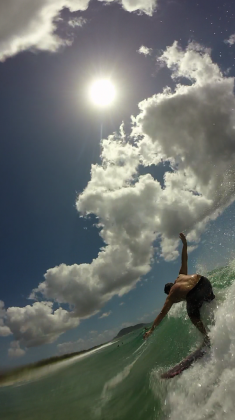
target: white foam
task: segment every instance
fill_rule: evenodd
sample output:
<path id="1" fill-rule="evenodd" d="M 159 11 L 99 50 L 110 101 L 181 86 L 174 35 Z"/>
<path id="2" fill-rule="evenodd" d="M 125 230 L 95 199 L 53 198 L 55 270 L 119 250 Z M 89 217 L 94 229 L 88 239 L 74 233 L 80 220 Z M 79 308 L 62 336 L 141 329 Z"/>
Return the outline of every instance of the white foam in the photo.
<path id="1" fill-rule="evenodd" d="M 112 391 L 121 383 L 128 377 L 134 365 L 139 358 L 141 354 L 140 354 L 134 361 L 126 366 L 122 371 L 117 374 L 112 378 L 106 382 L 103 388 L 101 396 L 101 402 L 100 409 L 109 401 L 112 396 Z"/>
<path id="2" fill-rule="evenodd" d="M 139 352 L 140 349 L 144 350 L 141 348 L 144 346 L 146 346 L 146 341 L 145 341 L 132 353 L 134 354 L 138 352 Z"/>

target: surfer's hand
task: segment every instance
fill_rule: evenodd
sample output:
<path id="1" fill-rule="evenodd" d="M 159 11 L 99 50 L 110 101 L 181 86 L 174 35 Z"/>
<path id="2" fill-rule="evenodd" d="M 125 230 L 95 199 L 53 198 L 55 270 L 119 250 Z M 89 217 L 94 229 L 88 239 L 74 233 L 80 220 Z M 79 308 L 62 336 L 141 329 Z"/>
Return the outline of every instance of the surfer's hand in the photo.
<path id="1" fill-rule="evenodd" d="M 182 233 L 180 233 L 179 236 L 182 242 L 182 243 L 186 245 L 187 243 L 187 241 L 185 235 Z"/>
<path id="2" fill-rule="evenodd" d="M 146 339 L 152 334 L 152 330 L 150 329 L 149 331 L 144 334 L 143 338 Z"/>

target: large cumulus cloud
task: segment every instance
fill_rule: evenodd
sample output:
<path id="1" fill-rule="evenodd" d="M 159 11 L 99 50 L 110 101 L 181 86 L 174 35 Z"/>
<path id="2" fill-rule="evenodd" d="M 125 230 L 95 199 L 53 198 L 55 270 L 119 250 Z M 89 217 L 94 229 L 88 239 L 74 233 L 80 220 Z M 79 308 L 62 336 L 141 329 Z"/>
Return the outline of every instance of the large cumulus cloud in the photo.
<path id="1" fill-rule="evenodd" d="M 71 41 L 63 39 L 56 33 L 56 19 L 63 8 L 67 8 L 72 12 L 83 11 L 87 9 L 90 0 L 9 0 L 0 2 L 0 61 L 1 61 L 22 51 L 30 49 L 33 50 L 45 50 L 55 52 L 62 45 L 70 44 Z M 157 0 L 122 0 L 123 8 L 131 12 L 136 10 L 140 10 L 150 15 L 152 14 Z"/>
<path id="2" fill-rule="evenodd" d="M 32 347 L 55 341 L 59 336 L 61 334 L 69 329 L 76 327 L 79 323 L 78 318 L 71 318 L 70 313 L 61 308 L 53 311 L 53 302 L 36 302 L 32 305 L 28 305 L 22 308 L 18 307 L 12 307 L 8 308 L 6 313 L 7 317 L 7 324 L 17 341 L 24 347 Z"/>
<path id="3" fill-rule="evenodd" d="M 84 264 L 68 266 L 64 264 L 47 270 L 44 281 L 31 293 L 31 298 L 55 301 L 60 304 L 70 304 L 71 312 L 60 309 L 53 313 L 51 304 L 37 302 L 25 308 L 7 308 L 7 324 L 17 340 L 31 346 L 53 341 L 62 332 L 77 325 L 80 318 L 86 318 L 98 312 L 105 303 L 115 295 L 121 296 L 131 290 L 143 275 L 149 272 L 154 256 L 154 240 L 159 239 L 161 256 L 167 261 L 172 261 L 178 257 L 178 232 L 186 231 L 192 249 L 196 246 L 207 224 L 214 219 L 234 200 L 235 128 L 234 114 L 235 102 L 233 90 L 234 80 L 223 76 L 218 66 L 211 60 L 210 51 L 196 44 L 190 44 L 184 52 L 176 42 L 159 57 L 160 62 L 171 70 L 173 79 L 177 81 L 175 90 L 167 88 L 161 93 L 152 96 L 139 104 L 140 113 L 133 121 L 133 130 L 130 138 L 125 137 L 122 129 L 120 134 L 115 134 L 102 142 L 101 165 L 92 165 L 91 178 L 86 188 L 79 196 L 76 203 L 78 211 L 83 215 L 95 214 L 98 219 L 98 227 L 105 244 L 91 264 Z M 158 165 L 163 161 L 170 161 L 171 171 L 165 173 L 163 186 L 149 174 L 139 175 L 139 165 Z M 33 316 L 39 311 L 43 316 Z"/>
<path id="4" fill-rule="evenodd" d="M 161 159 L 170 161 L 175 172 L 165 174 L 165 187 L 162 193 L 161 205 L 158 210 L 161 222 L 161 230 L 165 233 L 164 237 L 170 240 L 174 238 L 179 228 L 189 232 L 189 239 L 198 240 L 207 223 L 216 218 L 234 199 L 235 123 L 234 79 L 223 77 L 217 65 L 212 62 L 209 51 L 196 44 L 190 44 L 185 52 L 175 42 L 172 46 L 167 48 L 159 60 L 172 70 L 172 79 L 188 78 L 190 85 L 177 84 L 175 92 L 167 88 L 163 93 L 155 95 L 139 104 L 141 111 L 135 121 L 134 135 L 142 137 L 139 144 L 145 165 L 158 164 Z M 173 252 L 175 248 L 175 243 L 168 247 Z"/>
<path id="5" fill-rule="evenodd" d="M 109 300 L 115 295 L 121 296 L 131 290 L 140 278 L 149 271 L 151 258 L 153 254 L 153 249 L 151 245 L 156 236 L 154 232 L 155 220 L 153 216 L 154 202 L 157 198 L 157 193 L 161 186 L 154 181 L 150 175 L 142 176 L 134 185 L 126 185 L 121 188 L 111 190 L 101 187 L 100 192 L 97 187 L 92 186 L 90 191 L 89 186 L 79 198 L 77 204 L 81 212 L 84 205 L 90 204 L 86 212 L 98 214 L 102 228 L 101 234 L 107 246 L 99 252 L 98 257 L 89 264 L 68 266 L 64 264 L 48 270 L 45 276 L 45 280 L 33 293 L 32 297 L 40 293 L 44 296 L 62 303 L 68 302 L 73 308 L 74 316 L 86 317 L 96 313 Z"/>

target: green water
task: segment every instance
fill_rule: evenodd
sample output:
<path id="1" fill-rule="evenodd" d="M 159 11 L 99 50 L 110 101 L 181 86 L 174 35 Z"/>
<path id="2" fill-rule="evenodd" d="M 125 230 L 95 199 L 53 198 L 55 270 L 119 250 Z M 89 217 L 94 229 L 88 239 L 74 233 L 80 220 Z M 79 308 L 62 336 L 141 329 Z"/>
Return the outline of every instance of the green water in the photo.
<path id="1" fill-rule="evenodd" d="M 115 419 L 130 420 L 163 419 L 171 417 L 169 413 L 172 407 L 166 402 L 169 394 L 183 378 L 166 381 L 160 379 L 160 373 L 178 362 L 200 343 L 201 337 L 187 318 L 185 309 L 182 305 L 176 314 L 165 319 L 151 337 L 145 342 L 142 337 L 144 331 L 138 330 L 123 337 L 117 342 L 92 354 L 64 365 L 57 365 L 55 370 L 40 378 L 36 378 L 0 388 L 0 420 L 29 420 L 76 419 L 83 420 L 98 419 L 107 420 Z M 210 278 L 218 295 L 217 305 L 221 305 L 226 296 L 221 292 L 233 284 L 234 274 L 233 269 L 219 269 L 211 273 Z"/>

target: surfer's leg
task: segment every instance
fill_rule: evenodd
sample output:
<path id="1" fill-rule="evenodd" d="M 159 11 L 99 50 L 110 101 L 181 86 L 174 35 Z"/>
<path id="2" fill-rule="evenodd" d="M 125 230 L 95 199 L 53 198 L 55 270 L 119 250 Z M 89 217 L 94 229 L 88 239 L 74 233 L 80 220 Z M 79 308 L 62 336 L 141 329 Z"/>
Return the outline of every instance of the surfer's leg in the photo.
<path id="1" fill-rule="evenodd" d="M 208 336 L 204 325 L 201 319 L 199 310 L 204 302 L 206 301 L 208 302 L 214 299 L 215 297 L 213 293 L 212 286 L 210 282 L 207 278 L 202 276 L 200 280 L 196 286 L 189 292 L 186 298 L 187 302 L 187 309 L 188 315 L 191 321 L 196 327 L 204 336 L 204 345 L 210 345 L 210 340 Z"/>
<path id="2" fill-rule="evenodd" d="M 187 304 L 187 312 L 189 317 L 191 321 L 201 333 L 205 336 L 207 336 L 207 333 L 204 325 L 200 317 L 200 313 L 199 309 L 201 305 L 201 303 L 192 302 L 188 301 Z"/>

